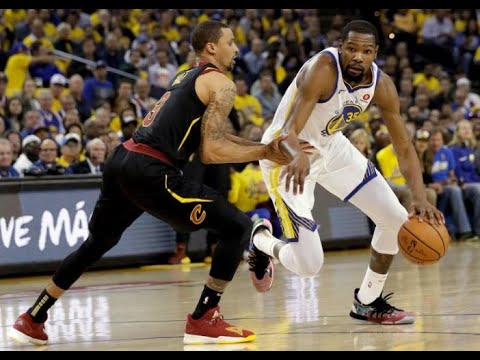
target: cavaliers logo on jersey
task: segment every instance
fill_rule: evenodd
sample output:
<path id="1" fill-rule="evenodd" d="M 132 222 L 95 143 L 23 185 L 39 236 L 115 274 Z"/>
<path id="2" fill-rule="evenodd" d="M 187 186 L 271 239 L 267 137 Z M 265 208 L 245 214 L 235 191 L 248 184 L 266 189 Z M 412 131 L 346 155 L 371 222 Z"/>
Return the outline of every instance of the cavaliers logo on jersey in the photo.
<path id="1" fill-rule="evenodd" d="M 357 105 L 353 104 L 349 104 L 344 106 L 342 112 L 338 115 L 328 121 L 326 129 L 327 135 L 331 135 L 334 133 L 343 129 L 363 111 L 361 107 Z"/>
<path id="2" fill-rule="evenodd" d="M 190 219 L 195 225 L 199 225 L 200 224 L 205 220 L 206 216 L 206 211 L 204 210 L 202 210 L 202 206 L 201 204 L 197 204 L 193 209 L 190 215 Z"/>

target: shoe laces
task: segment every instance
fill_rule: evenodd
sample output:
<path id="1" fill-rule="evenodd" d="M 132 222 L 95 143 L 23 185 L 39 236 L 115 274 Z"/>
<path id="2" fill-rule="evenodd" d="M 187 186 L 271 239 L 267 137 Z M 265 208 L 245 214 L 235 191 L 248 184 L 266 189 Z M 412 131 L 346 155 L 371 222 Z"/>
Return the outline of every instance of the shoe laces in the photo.
<path id="1" fill-rule="evenodd" d="M 249 265 L 249 270 L 256 273 L 255 274 L 258 279 L 262 279 L 269 264 L 270 260 L 269 256 L 261 252 L 254 247 L 253 249 L 249 251 L 249 257 L 247 261 Z"/>
<path id="2" fill-rule="evenodd" d="M 208 322 L 212 325 L 218 325 L 220 323 L 224 322 L 224 316 L 217 311 L 215 311 L 212 317 Z"/>
<path id="3" fill-rule="evenodd" d="M 380 317 L 383 315 L 392 313 L 395 311 L 404 311 L 401 309 L 399 309 L 389 304 L 388 301 L 391 297 L 393 294 L 393 292 L 388 294 L 382 297 L 383 291 L 378 298 L 371 304 L 370 305 L 373 309 L 371 314 L 372 316 L 376 314 Z"/>

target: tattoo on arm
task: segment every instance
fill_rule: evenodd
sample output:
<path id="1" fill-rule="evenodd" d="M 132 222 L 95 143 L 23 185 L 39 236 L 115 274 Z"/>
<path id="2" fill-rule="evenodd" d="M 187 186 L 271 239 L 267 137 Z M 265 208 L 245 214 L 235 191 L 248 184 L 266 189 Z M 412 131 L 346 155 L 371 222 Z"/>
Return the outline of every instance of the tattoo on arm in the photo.
<path id="1" fill-rule="evenodd" d="M 264 145 L 260 142 L 257 142 L 242 138 L 241 137 L 230 134 L 226 134 L 226 139 L 233 143 L 237 145 L 244 146 L 262 146 Z"/>
<path id="2" fill-rule="evenodd" d="M 222 88 L 218 93 L 213 92 L 210 98 L 209 103 L 203 117 L 201 129 L 202 139 L 207 139 L 215 141 L 225 137 L 227 129 L 228 114 L 229 114 L 233 106 L 236 94 L 236 85 L 230 82 Z"/>

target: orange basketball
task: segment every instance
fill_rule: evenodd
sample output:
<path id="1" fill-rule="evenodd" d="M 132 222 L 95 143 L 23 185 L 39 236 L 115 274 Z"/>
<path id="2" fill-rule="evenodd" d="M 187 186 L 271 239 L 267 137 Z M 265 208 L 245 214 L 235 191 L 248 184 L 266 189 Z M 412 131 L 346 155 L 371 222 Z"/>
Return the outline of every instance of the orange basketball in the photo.
<path id="1" fill-rule="evenodd" d="M 428 265 L 433 264 L 440 260 L 445 254 L 449 246 L 450 238 L 447 228 L 443 225 L 431 224 L 425 220 L 421 222 L 416 218 L 411 218 L 403 224 L 398 234 L 398 244 L 401 252 L 407 260 L 413 263 L 421 265 Z"/>

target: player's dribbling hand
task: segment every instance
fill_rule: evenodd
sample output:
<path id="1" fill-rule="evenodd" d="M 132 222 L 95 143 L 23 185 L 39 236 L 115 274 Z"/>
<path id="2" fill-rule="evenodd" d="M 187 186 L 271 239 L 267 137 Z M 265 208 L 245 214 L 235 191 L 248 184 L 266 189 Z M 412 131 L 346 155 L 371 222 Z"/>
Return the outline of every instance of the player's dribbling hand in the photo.
<path id="1" fill-rule="evenodd" d="M 413 201 L 412 206 L 412 211 L 409 215 L 409 219 L 410 218 L 418 216 L 419 221 L 423 221 L 425 217 L 431 225 L 432 224 L 436 223 L 439 225 L 445 224 L 445 219 L 443 213 L 440 211 L 426 200 L 424 200 L 419 202 Z"/>
<path id="2" fill-rule="evenodd" d="M 302 194 L 304 189 L 304 184 L 306 176 L 310 173 L 310 163 L 308 155 L 305 151 L 301 151 L 296 154 L 290 163 L 285 166 L 280 175 L 280 180 L 286 175 L 286 192 L 289 192 L 291 183 L 293 180 L 293 194 L 295 195 L 298 193 Z"/>

